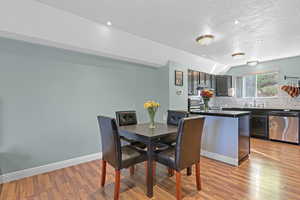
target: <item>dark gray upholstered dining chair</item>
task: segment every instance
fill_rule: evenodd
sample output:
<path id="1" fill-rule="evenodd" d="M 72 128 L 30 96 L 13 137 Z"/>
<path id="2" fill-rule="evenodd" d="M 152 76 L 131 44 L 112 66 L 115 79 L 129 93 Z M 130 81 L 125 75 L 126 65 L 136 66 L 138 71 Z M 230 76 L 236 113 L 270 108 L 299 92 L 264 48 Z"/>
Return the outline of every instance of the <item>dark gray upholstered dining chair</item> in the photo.
<path id="1" fill-rule="evenodd" d="M 167 120 L 167 124 L 178 126 L 180 120 L 184 118 L 188 117 L 188 112 L 184 111 L 172 110 L 168 110 Z M 173 146 L 177 143 L 176 142 L 177 135 L 173 135 L 161 139 L 160 142 L 168 145 Z"/>
<path id="2" fill-rule="evenodd" d="M 122 126 L 133 125 L 137 124 L 137 118 L 136 111 L 117 111 L 116 114 L 116 118 L 118 126 Z M 125 141 L 131 145 L 132 145 L 140 149 L 145 149 L 146 147 L 146 145 L 140 142 L 135 141 L 128 138 L 122 137 L 120 138 L 124 141 Z"/>
<path id="3" fill-rule="evenodd" d="M 137 124 L 137 118 L 136 111 L 118 111 L 117 110 L 116 115 L 117 124 L 120 126 L 134 125 Z M 121 137 L 121 141 L 124 141 L 134 147 L 140 150 L 144 150 L 146 149 L 146 145 L 140 142 L 132 140 L 129 138 Z M 156 151 L 160 151 L 165 150 L 169 147 L 168 146 L 164 144 L 158 142 L 156 145 Z M 131 166 L 130 170 L 130 174 L 133 175 L 134 173 L 134 166 Z M 156 167 L 155 162 L 153 162 L 153 169 L 155 172 Z M 145 168 L 147 165 L 147 163 L 145 163 Z"/>
<path id="4" fill-rule="evenodd" d="M 200 172 L 200 157 L 201 141 L 204 123 L 204 117 L 193 117 L 191 118 L 184 118 L 180 120 L 178 127 L 178 131 L 175 148 L 172 148 L 162 152 L 156 154 L 156 161 L 174 170 L 176 174 L 176 194 L 177 200 L 181 200 L 181 170 L 189 167 L 195 164 L 196 166 L 196 177 L 197 189 L 201 191 Z"/>
<path id="5" fill-rule="evenodd" d="M 178 126 L 180 120 L 184 118 L 188 117 L 188 112 L 179 110 L 168 110 L 167 113 L 167 124 L 172 125 Z M 177 135 L 171 135 L 166 137 L 160 139 L 160 141 L 161 143 L 169 146 L 173 148 L 175 147 Z M 173 169 L 172 171 L 169 167 L 168 172 L 169 176 L 173 176 Z M 187 169 L 187 175 L 191 175 L 191 167 L 190 167 L 188 168 Z"/>
<path id="6" fill-rule="evenodd" d="M 147 159 L 145 152 L 137 150 L 130 145 L 126 146 L 121 146 L 120 138 L 117 125 L 115 119 L 103 116 L 99 116 L 97 117 L 100 130 L 101 139 L 102 143 L 102 165 L 101 184 L 102 188 L 105 184 L 106 170 L 106 164 L 109 163 L 115 170 L 115 183 L 114 196 L 114 200 L 119 200 L 120 180 L 120 173 L 121 169 L 128 168 L 138 163 L 146 161 Z"/>
<path id="7" fill-rule="evenodd" d="M 137 124 L 137 118 L 136 111 L 118 111 L 114 114 L 116 114 L 116 119 L 118 126 L 122 126 L 133 125 Z M 130 144 L 132 146 L 140 150 L 145 149 L 146 147 L 146 145 L 140 142 L 121 136 L 121 145 L 125 144 L 126 145 Z M 130 167 L 130 174 L 133 175 L 134 175 L 134 165 Z"/>

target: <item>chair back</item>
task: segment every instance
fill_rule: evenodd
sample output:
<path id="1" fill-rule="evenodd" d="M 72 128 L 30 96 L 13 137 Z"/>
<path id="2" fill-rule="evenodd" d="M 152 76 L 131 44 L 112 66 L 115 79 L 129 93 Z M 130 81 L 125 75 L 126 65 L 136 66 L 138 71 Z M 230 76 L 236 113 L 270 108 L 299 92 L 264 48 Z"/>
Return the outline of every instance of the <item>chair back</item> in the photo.
<path id="1" fill-rule="evenodd" d="M 174 125 L 178 126 L 176 125 L 178 125 L 180 120 L 183 118 L 189 117 L 188 116 L 188 112 L 184 111 L 168 110 L 167 124 Z"/>
<path id="2" fill-rule="evenodd" d="M 121 169 L 121 148 L 120 139 L 117 126 L 115 119 L 108 117 L 103 116 L 99 116 L 97 117 L 100 130 L 101 139 L 102 143 L 102 154 L 103 160 L 105 160 L 106 161 L 116 169 Z"/>
<path id="3" fill-rule="evenodd" d="M 120 111 L 116 112 L 116 117 L 118 125 L 121 126 L 129 125 L 133 125 L 137 124 L 137 120 L 136 111 Z"/>
<path id="4" fill-rule="evenodd" d="M 185 118 L 181 120 L 180 120 L 178 128 L 176 148 L 175 151 L 175 164 L 176 170 L 181 170 L 191 166 L 194 164 L 198 163 L 200 160 L 201 140 L 205 118 L 203 117 L 193 117 L 191 118 Z"/>

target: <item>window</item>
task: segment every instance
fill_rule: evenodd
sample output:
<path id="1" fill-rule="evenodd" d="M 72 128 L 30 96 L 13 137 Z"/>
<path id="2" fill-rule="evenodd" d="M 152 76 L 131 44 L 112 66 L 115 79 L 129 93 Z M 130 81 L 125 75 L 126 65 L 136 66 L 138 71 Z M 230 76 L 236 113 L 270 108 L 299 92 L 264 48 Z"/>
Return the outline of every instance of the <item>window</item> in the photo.
<path id="1" fill-rule="evenodd" d="M 258 74 L 257 77 L 257 97 L 268 97 L 277 96 L 278 92 L 278 84 L 279 74 L 277 73 L 269 73 L 265 74 Z"/>
<path id="2" fill-rule="evenodd" d="M 273 97 L 277 96 L 278 92 L 278 88 L 279 74 L 278 72 L 270 72 L 268 73 L 263 73 L 251 75 L 241 76 L 243 77 L 237 77 L 236 82 L 236 91 L 237 97 Z"/>
<path id="3" fill-rule="evenodd" d="M 256 75 L 248 75 L 250 76 L 245 76 L 243 81 L 244 85 L 244 90 L 243 90 L 245 95 L 243 96 L 246 97 L 255 97 L 256 91 Z"/>

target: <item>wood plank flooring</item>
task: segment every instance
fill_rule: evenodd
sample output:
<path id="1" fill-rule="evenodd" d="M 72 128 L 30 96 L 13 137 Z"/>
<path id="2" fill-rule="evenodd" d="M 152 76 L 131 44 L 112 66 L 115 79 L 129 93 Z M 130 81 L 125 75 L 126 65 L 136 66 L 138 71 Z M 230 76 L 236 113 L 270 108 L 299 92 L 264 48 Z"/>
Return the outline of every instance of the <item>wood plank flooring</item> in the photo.
<path id="1" fill-rule="evenodd" d="M 244 162 L 240 167 L 235 167 L 205 158 L 201 158 L 201 177 L 202 189 L 199 193 L 196 189 L 194 169 L 192 176 L 186 176 L 184 171 L 182 177 L 182 195 L 184 199 L 221 200 L 300 200 L 300 146 L 267 141 L 256 139 L 251 139 L 251 155 L 249 160 Z M 94 161 L 47 173 L 4 184 L 0 198 L 0 200 L 59 200 L 63 199 L 74 200 L 95 200 L 112 199 L 114 186 L 114 171 L 109 165 L 107 169 L 107 180 L 104 188 L 100 188 L 100 161 Z M 130 176 L 129 170 L 122 170 L 121 179 L 121 187 L 120 200 L 139 200 L 148 199 L 145 193 L 146 188 L 145 183 L 145 178 L 144 165 L 141 164 L 136 167 L 134 176 Z M 167 177 L 167 169 L 161 165 L 157 165 L 156 185 L 154 189 L 154 199 L 163 200 L 171 200 L 176 198 L 176 191 L 175 176 L 171 177 Z"/>

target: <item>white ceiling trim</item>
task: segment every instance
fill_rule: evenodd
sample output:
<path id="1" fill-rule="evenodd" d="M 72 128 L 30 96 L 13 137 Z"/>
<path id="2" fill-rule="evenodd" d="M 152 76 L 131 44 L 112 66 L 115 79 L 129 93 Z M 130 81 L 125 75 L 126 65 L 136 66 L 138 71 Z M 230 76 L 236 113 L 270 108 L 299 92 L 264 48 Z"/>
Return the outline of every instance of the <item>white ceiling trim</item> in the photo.
<path id="1" fill-rule="evenodd" d="M 123 31 L 94 22 L 62 10 L 57 9 L 33 0 L 5 0 L 0 7 L 0 36 L 8 37 L 62 48 L 105 56 L 118 59 L 149 65 L 156 67 L 163 66 L 170 60 L 189 65 L 199 66 L 200 69 L 209 73 L 213 66 L 217 66 L 215 71 L 224 69 L 226 66 L 205 58 L 146 39 Z"/>

